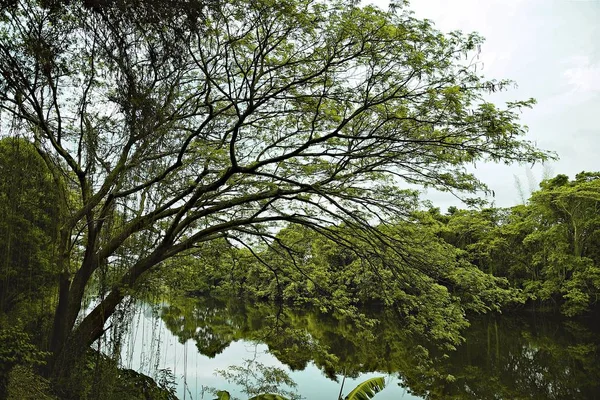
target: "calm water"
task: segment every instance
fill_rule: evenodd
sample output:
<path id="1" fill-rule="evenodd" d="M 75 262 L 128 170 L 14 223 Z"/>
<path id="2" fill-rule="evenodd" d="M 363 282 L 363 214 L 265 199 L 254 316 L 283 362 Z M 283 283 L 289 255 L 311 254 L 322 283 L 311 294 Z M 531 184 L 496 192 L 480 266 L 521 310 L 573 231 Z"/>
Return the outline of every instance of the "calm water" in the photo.
<path id="1" fill-rule="evenodd" d="M 380 321 L 373 327 L 345 318 L 305 311 L 300 312 L 265 304 L 254 305 L 213 299 L 175 299 L 160 306 L 144 305 L 134 318 L 123 346 L 122 357 L 123 365 L 156 377 L 161 369 L 169 369 L 177 379 L 179 399 L 212 399 L 216 397 L 207 392 L 209 387 L 226 390 L 243 400 L 249 398 L 242 393 L 242 386 L 228 382 L 217 370 L 233 372 L 237 366 L 237 378 L 251 384 L 261 378 L 260 368 L 276 367 L 287 371 L 297 385 L 297 393 L 310 400 L 336 400 L 344 377 L 344 396 L 359 383 L 373 376 L 386 376 L 387 387 L 374 400 L 414 399 L 600 399 L 600 331 L 592 319 L 566 320 L 537 313 L 523 313 L 516 315 L 483 316 L 474 320 L 464 335 L 467 341 L 455 351 L 444 350 L 407 332 L 392 313 L 375 310 L 366 311 L 369 317 Z"/>

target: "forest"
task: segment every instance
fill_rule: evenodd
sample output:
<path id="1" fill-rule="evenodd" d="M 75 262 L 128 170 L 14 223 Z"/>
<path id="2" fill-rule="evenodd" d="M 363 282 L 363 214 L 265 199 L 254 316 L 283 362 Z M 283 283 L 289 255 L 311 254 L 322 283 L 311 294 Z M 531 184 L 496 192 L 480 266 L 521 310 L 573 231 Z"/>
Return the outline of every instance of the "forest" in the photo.
<path id="1" fill-rule="evenodd" d="M 570 318 L 595 312 L 600 291 L 600 172 L 582 172 L 573 178 L 560 174 L 544 180 L 522 205 L 499 209 L 479 198 L 491 190 L 466 168 L 478 162 L 529 163 L 549 161 L 557 157 L 526 140 L 527 128 L 519 123 L 519 110 L 535 105 L 533 98 L 498 106 L 486 100 L 489 94 L 509 89 L 511 81 L 485 80 L 472 62 L 483 40 L 478 34 L 441 33 L 427 20 L 416 19 L 405 2 L 393 2 L 388 11 L 351 1 L 269 0 L 202 1 L 116 0 L 104 1 L 24 0 L 0 4 L 0 399 L 174 398 L 168 384 L 120 367 L 117 342 L 111 354 L 100 351 L 100 344 L 135 299 L 158 302 L 162 299 L 218 297 L 342 315 L 361 321 L 361 307 L 373 306 L 392 312 L 406 331 L 451 351 L 464 341 L 462 334 L 474 315 L 530 309 L 555 311 Z M 418 188 L 431 188 L 459 195 L 465 206 L 444 211 L 423 200 Z M 100 364 L 112 372 L 109 377 L 97 373 Z"/>

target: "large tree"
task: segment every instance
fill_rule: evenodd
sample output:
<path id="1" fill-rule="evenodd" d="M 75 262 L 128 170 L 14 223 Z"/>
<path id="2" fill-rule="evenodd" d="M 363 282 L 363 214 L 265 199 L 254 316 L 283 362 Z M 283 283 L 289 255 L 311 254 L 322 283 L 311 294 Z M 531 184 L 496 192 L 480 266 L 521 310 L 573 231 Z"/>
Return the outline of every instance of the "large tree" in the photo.
<path id="1" fill-rule="evenodd" d="M 102 335 L 104 322 L 147 271 L 159 269 L 163 261 L 218 237 L 251 245 L 253 237 L 268 238 L 281 222 L 302 224 L 324 233 L 332 223 L 343 223 L 365 236 L 371 226 L 402 215 L 409 193 L 401 188 L 407 183 L 449 190 L 474 191 L 485 187 L 464 166 L 481 160 L 534 162 L 547 156 L 522 138 L 525 130 L 517 121 L 518 108 L 532 105 L 532 100 L 513 102 L 500 109 L 484 99 L 485 93 L 503 88 L 508 82 L 485 81 L 471 62 L 483 41 L 476 34 L 439 33 L 429 21 L 418 20 L 399 2 L 387 11 L 349 1 L 273 0 L 195 1 L 160 8 L 161 2 L 95 2 L 18 0 L 0 8 L 0 106 L 2 110 L 2 136 L 15 131 L 30 137 L 54 174 L 57 185 L 64 187 L 59 248 L 60 291 L 51 350 L 59 356 L 65 348 L 84 347 Z M 121 273 L 98 305 L 78 323 L 83 295 L 94 273 L 108 268 Z"/>

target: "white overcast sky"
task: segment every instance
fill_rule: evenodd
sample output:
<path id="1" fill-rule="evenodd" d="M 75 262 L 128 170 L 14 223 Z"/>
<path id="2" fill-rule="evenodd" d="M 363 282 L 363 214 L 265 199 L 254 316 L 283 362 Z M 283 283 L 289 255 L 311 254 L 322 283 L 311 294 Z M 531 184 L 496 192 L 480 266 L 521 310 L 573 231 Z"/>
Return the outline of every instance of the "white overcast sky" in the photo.
<path id="1" fill-rule="evenodd" d="M 537 143 L 538 147 L 556 152 L 561 160 L 550 162 L 548 170 L 555 174 L 566 174 L 572 178 L 580 171 L 600 171 L 600 0 L 411 0 L 411 7 L 417 17 L 431 19 L 442 33 L 460 29 L 465 32 L 476 31 L 486 38 L 480 58 L 484 65 L 483 74 L 488 78 L 513 79 L 519 86 L 493 98 L 494 102 L 501 103 L 507 100 L 522 100 L 534 97 L 538 103 L 533 109 L 524 111 L 521 121 L 529 127 L 528 139 Z M 501 207 L 512 206 L 521 202 L 515 183 L 515 175 L 519 178 L 528 193 L 531 181 L 537 186 L 545 168 L 538 164 L 528 171 L 531 166 L 523 165 L 508 166 L 491 164 L 477 165 L 475 173 L 495 191 L 494 203 Z M 430 192 L 425 195 L 444 211 L 450 205 L 460 205 L 449 196 Z M 370 0 L 381 8 L 387 8 L 388 0 Z"/>

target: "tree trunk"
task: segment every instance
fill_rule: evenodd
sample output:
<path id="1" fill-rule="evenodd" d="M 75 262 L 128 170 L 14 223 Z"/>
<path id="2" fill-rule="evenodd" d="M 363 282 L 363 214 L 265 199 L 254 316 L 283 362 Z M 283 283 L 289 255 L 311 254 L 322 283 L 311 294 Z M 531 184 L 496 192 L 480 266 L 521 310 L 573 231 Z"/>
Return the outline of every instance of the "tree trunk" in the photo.
<path id="1" fill-rule="evenodd" d="M 52 339 L 52 357 L 46 372 L 53 383 L 53 387 L 61 399 L 80 399 L 81 379 L 86 376 L 87 358 L 87 353 L 92 343 L 103 335 L 105 322 L 112 314 L 124 297 L 119 289 L 114 289 L 79 325 L 75 327 L 75 319 L 71 315 L 77 315 L 80 308 L 81 302 L 75 304 L 73 296 L 68 296 L 75 290 L 71 287 L 71 292 L 67 294 L 68 299 L 59 304 L 55 318 L 54 335 Z"/>
<path id="2" fill-rule="evenodd" d="M 60 392 L 62 398 L 77 398 L 76 390 L 78 382 L 74 382 L 72 378 L 79 362 L 83 361 L 86 353 L 90 346 L 97 340 L 101 338 L 105 331 L 104 327 L 105 323 L 112 315 L 125 296 L 124 288 L 132 287 L 141 275 L 160 261 L 163 250 L 159 248 L 150 255 L 136 263 L 111 290 L 109 294 L 87 315 L 79 325 L 75 326 L 76 318 L 81 306 L 85 287 L 91 274 L 89 269 L 81 268 L 71 284 L 67 276 L 61 275 L 61 289 L 59 297 L 59 303 L 55 316 L 52 344 L 52 359 L 48 366 L 49 377 L 53 380 L 55 386 Z M 93 270 L 92 263 L 85 265 Z"/>
<path id="3" fill-rule="evenodd" d="M 50 350 L 53 354 L 57 354 L 61 349 L 67 336 L 69 329 L 67 325 L 67 317 L 69 302 L 69 291 L 71 282 L 70 281 L 68 272 L 62 272 L 59 277 L 59 295 L 58 304 L 55 312 L 53 326 L 51 335 Z"/>

